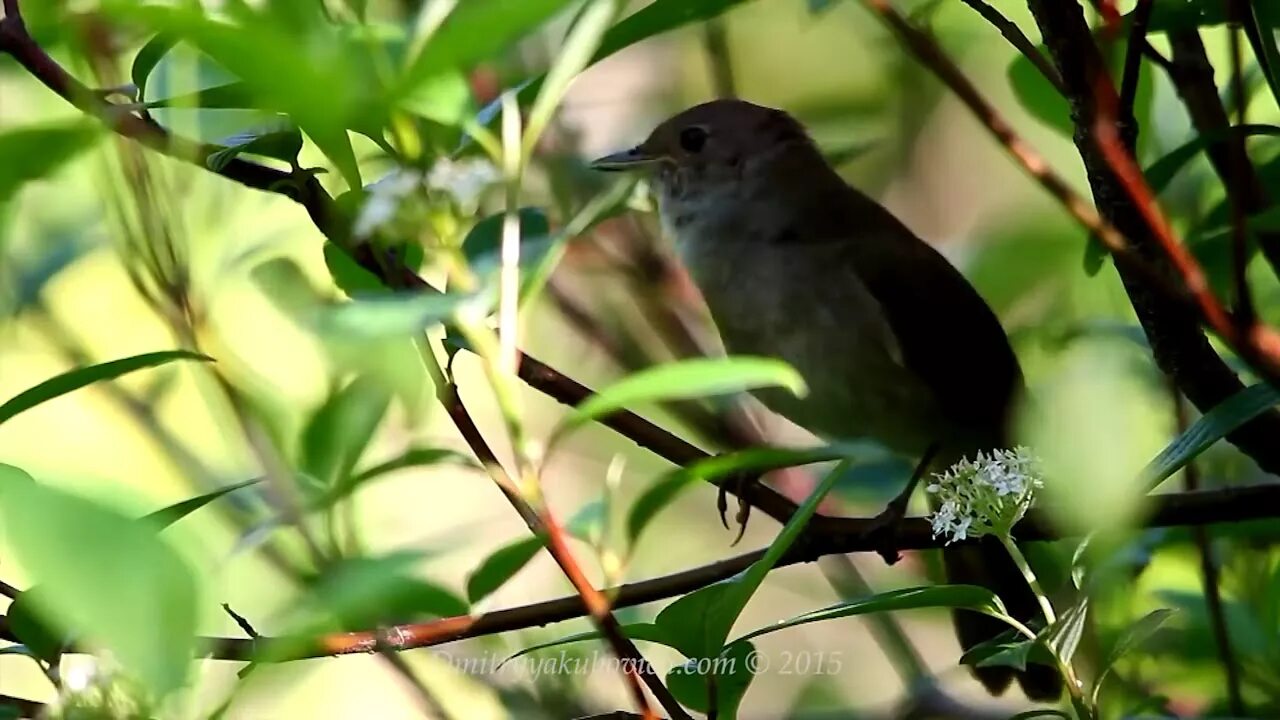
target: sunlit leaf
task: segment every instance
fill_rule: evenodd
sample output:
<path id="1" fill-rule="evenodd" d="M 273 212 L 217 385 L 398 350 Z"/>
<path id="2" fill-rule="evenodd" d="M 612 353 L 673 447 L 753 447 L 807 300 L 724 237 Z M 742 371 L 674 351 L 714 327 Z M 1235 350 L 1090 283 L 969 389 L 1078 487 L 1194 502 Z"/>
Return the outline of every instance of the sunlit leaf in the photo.
<path id="1" fill-rule="evenodd" d="M 478 467 L 471 459 L 455 451 L 438 448 L 411 448 L 402 454 L 349 476 L 347 480 L 338 482 L 325 502 L 332 502 L 350 494 L 366 483 L 387 474 L 406 468 L 430 466 L 447 463 L 452 463 L 472 467 Z"/>
<path id="2" fill-rule="evenodd" d="M 75 121 L 67 123 L 23 127 L 0 133 L 0 190 L 0 205 L 4 204 L 26 183 L 49 176 L 61 167 L 92 146 L 101 135 L 101 129 L 88 121 Z"/>
<path id="3" fill-rule="evenodd" d="M 328 568 L 321 579 L 296 602 L 298 609 L 292 623 L 295 634 L 344 629 L 366 629 L 386 624 L 412 622 L 428 617 L 450 617 L 468 614 L 469 605 L 452 591 L 413 575 L 423 557 L 421 553 L 404 551 L 381 556 L 345 559 Z"/>
<path id="4" fill-rule="evenodd" d="M 402 108 L 416 115 L 441 124 L 455 126 L 461 124 L 475 113 L 471 90 L 464 75 L 458 71 L 437 74 L 418 84 L 399 102 Z"/>
<path id="5" fill-rule="evenodd" d="M 1082 596 L 1077 602 L 1070 607 L 1057 618 L 1056 622 L 1041 631 L 1040 638 L 1066 663 L 1070 663 L 1082 637 L 1089 608 L 1089 596 Z"/>
<path id="6" fill-rule="evenodd" d="M 189 351 L 178 350 L 149 353 L 72 370 L 54 377 L 22 392 L 0 406 L 0 424 L 20 413 L 42 403 L 100 381 L 114 379 L 137 370 L 158 366 L 178 360 L 189 360 L 212 361 L 209 357 Z"/>
<path id="7" fill-rule="evenodd" d="M 40 613 L 40 609 L 49 605 L 40 597 L 48 592 L 38 585 L 19 594 L 6 611 L 9 630 L 36 657 L 49 662 L 56 661 L 61 653 L 65 640 L 64 634 L 55 629 Z"/>
<path id="8" fill-rule="evenodd" d="M 166 54 L 173 48 L 177 41 L 174 37 L 162 34 L 155 36 L 144 45 L 135 56 L 131 69 L 131 78 L 133 83 L 138 90 L 139 99 L 144 98 L 146 85 L 152 72 Z"/>
<path id="9" fill-rule="evenodd" d="M 303 143 L 301 134 L 298 129 L 285 123 L 273 126 L 251 130 L 229 137 L 219 142 L 224 148 L 211 154 L 206 159 L 207 166 L 215 172 L 220 172 L 232 160 L 243 154 L 263 156 L 285 161 L 294 166 Z"/>
<path id="10" fill-rule="evenodd" d="M 210 503 L 232 492 L 261 482 L 261 477 L 230 485 L 202 495 L 184 500 L 151 513 L 143 520 L 159 530 L 165 528 Z"/>
<path id="11" fill-rule="evenodd" d="M 344 339 L 412 336 L 448 320 L 466 303 L 482 301 L 482 296 L 438 293 L 427 291 L 414 293 L 398 293 L 362 298 L 320 309 L 316 318 L 317 330 Z M 483 307 L 492 303 L 482 302 Z"/>
<path id="12" fill-rule="evenodd" d="M 195 648 L 197 594 L 194 574 L 181 557 L 146 525 L 93 502 L 37 484 L 16 483 L 4 488 L 0 503 L 11 552 L 31 574 L 40 591 L 36 596 L 38 616 L 83 635 L 90 642 L 104 646 L 127 670 L 161 696 L 183 685 Z"/>
<path id="13" fill-rule="evenodd" d="M 783 361 L 753 357 L 731 357 L 727 358 L 700 358 L 664 364 L 640 371 L 600 391 L 580 404 L 555 430 L 552 442 L 571 430 L 593 420 L 638 404 L 730 394 L 768 386 L 783 387 L 799 397 L 807 393 L 807 388 L 801 375 Z"/>

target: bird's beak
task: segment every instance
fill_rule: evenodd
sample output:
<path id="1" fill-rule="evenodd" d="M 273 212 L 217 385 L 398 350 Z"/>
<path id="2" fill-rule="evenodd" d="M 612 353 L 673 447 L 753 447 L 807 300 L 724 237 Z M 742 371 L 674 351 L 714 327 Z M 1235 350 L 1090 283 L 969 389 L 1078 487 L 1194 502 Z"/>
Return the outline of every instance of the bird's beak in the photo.
<path id="1" fill-rule="evenodd" d="M 653 165 L 661 161 L 662 157 L 644 150 L 640 145 L 629 150 L 611 154 L 597 159 L 589 163 L 592 169 L 603 171 L 626 171 Z"/>

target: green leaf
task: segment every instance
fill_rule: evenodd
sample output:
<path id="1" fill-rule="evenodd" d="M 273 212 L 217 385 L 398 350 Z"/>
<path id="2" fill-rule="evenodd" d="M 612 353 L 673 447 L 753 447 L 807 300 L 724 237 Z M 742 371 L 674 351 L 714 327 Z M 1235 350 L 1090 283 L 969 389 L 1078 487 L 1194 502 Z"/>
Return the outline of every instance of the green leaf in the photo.
<path id="1" fill-rule="evenodd" d="M 1041 631 L 1040 638 L 1066 664 L 1070 664 L 1084 631 L 1085 622 L 1089 607 L 1089 596 L 1083 596 L 1058 618 L 1056 622 Z"/>
<path id="2" fill-rule="evenodd" d="M 24 127 L 0 133 L 0 157 L 5 159 L 0 165 L 0 206 L 9 200 L 25 183 L 49 176 L 94 144 L 101 134 L 100 127 L 85 121 Z"/>
<path id="3" fill-rule="evenodd" d="M 754 663 L 748 659 L 757 652 L 752 642 L 739 641 L 727 647 L 723 653 L 714 658 L 692 658 L 668 671 L 665 680 L 670 691 L 680 703 L 696 712 L 707 713 L 712 710 L 709 688 L 714 684 L 716 701 L 715 708 L 719 717 L 733 718 L 737 716 L 741 701 L 754 676 Z"/>
<path id="4" fill-rule="evenodd" d="M 1148 613 L 1134 622 L 1120 635 L 1103 665 L 1095 682 L 1095 688 L 1100 687 L 1104 679 L 1121 657 L 1140 645 L 1152 636 L 1175 612 L 1173 609 L 1161 608 Z"/>
<path id="5" fill-rule="evenodd" d="M 1280 103 L 1280 50 L 1277 46 L 1274 27 L 1280 23 L 1277 19 L 1280 13 L 1271 8 L 1265 9 L 1257 7 L 1258 3 L 1247 3 L 1243 8 L 1245 12 L 1252 12 L 1257 27 L 1263 32 L 1255 33 L 1246 33 L 1274 100 Z M 1268 19 L 1276 22 L 1268 23 Z"/>
<path id="6" fill-rule="evenodd" d="M 297 602 L 298 610 L 291 624 L 294 634 L 308 634 L 330 630 L 364 629 L 382 625 L 412 622 L 429 617 L 453 617 L 467 614 L 470 606 L 450 590 L 411 575 L 423 558 L 422 553 L 401 551 L 381 556 L 345 559 L 332 566 Z"/>
<path id="7" fill-rule="evenodd" d="M 1160 33 L 1175 30 L 1192 30 L 1202 27 L 1209 27 L 1224 24 L 1229 21 L 1228 5 L 1217 0 L 1181 0 L 1177 2 L 1156 2 L 1153 8 L 1148 27 L 1148 33 Z M 1257 14 L 1260 27 L 1269 27 L 1274 28 L 1280 26 L 1280 9 L 1270 3 L 1258 3 L 1259 7 Z M 1131 19 L 1132 12 L 1124 16 L 1126 28 Z"/>
<path id="8" fill-rule="evenodd" d="M 412 336 L 448 320 L 466 303 L 477 303 L 482 311 L 492 305 L 489 299 L 492 294 L 487 292 L 476 295 L 444 294 L 428 290 L 421 292 L 405 292 L 366 297 L 318 309 L 315 322 L 317 331 L 348 340 Z"/>
<path id="9" fill-rule="evenodd" d="M 624 49 L 649 38 L 681 27 L 685 25 L 712 19 L 750 0 L 702 0 L 698 3 L 687 0 L 655 0 L 619 22 L 605 33 L 588 67 Z M 517 96 L 522 103 L 538 96 L 547 77 L 545 73 L 520 84 Z M 499 100 L 495 100 L 478 113 L 477 120 L 480 124 L 487 125 L 497 117 Z"/>
<path id="10" fill-rule="evenodd" d="M 325 243 L 323 250 L 325 263 L 336 285 L 351 298 L 355 298 L 391 292 L 378 277 L 360 265 L 343 249 L 332 243 Z"/>
<path id="11" fill-rule="evenodd" d="M 1034 720 L 1038 718 L 1060 718 L 1063 720 L 1073 720 L 1071 716 L 1061 710 L 1051 709 L 1035 709 L 1018 713 L 1010 717 L 1009 720 Z"/>
<path id="12" fill-rule="evenodd" d="M 193 92 L 145 101 L 144 106 L 149 109 L 171 108 L 193 110 L 210 110 L 251 109 L 257 105 L 250 86 L 242 81 L 233 81 L 204 88 Z"/>
<path id="13" fill-rule="evenodd" d="M 530 562 L 543 546 L 543 541 L 540 537 L 534 536 L 515 541 L 491 553 L 467 578 L 467 599 L 474 604 L 493 593 Z"/>
<path id="14" fill-rule="evenodd" d="M 1197 136 L 1153 162 L 1145 171 L 1146 178 L 1153 191 L 1158 194 L 1164 190 L 1187 164 L 1209 146 L 1235 135 L 1241 135 L 1245 137 L 1264 136 L 1280 136 L 1280 126 L 1260 124 L 1248 124 Z"/>
<path id="15" fill-rule="evenodd" d="M 35 586 L 19 594 L 7 609 L 7 620 L 9 628 L 16 638 L 27 647 L 33 655 L 48 662 L 55 662 L 61 654 L 65 641 L 65 634 L 55 629 L 40 612 L 39 608 L 48 606 L 42 597 L 47 591 L 40 586 Z"/>
<path id="16" fill-rule="evenodd" d="M 109 650 L 125 669 L 161 697 L 183 685 L 196 645 L 197 597 L 195 576 L 182 557 L 144 524 L 85 499 L 36 484 L 15 483 L 5 488 L 0 505 L 11 550 L 39 587 L 35 608 L 37 616 L 54 621 L 50 624 L 65 627 Z"/>
<path id="17" fill-rule="evenodd" d="M 1259 383 L 1244 389 L 1210 410 L 1194 422 L 1153 459 L 1141 473 L 1140 481 L 1143 486 L 1152 489 L 1181 469 L 1213 444 L 1262 413 L 1280 403 L 1280 391 L 1265 383 Z"/>
<path id="18" fill-rule="evenodd" d="M 179 502 L 148 514 L 142 519 L 157 529 L 163 529 L 219 498 L 232 492 L 262 482 L 262 477 L 245 481 L 227 486 L 211 492 Z"/>
<path id="19" fill-rule="evenodd" d="M 207 166 L 215 172 L 221 172 L 230 161 L 242 154 L 256 155 L 278 159 L 295 166 L 303 143 L 301 134 L 296 127 L 286 123 L 242 132 L 219 142 L 224 148 L 210 154 L 206 159 Z"/>
<path id="20" fill-rule="evenodd" d="M 162 34 L 158 34 L 146 43 L 139 51 L 135 57 L 131 69 L 131 79 L 138 91 L 138 99 L 144 98 L 146 84 L 152 72 L 164 56 L 173 48 L 177 41 L 174 37 Z"/>
<path id="21" fill-rule="evenodd" d="M 603 639 L 603 634 L 596 630 L 592 630 L 574 634 L 554 640 L 524 648 L 507 657 L 499 664 L 498 668 L 519 657 L 541 650 L 583 641 Z M 620 626 L 624 635 L 631 639 L 658 643 L 668 647 L 676 648 L 662 628 L 652 623 L 634 623 Z"/>
<path id="22" fill-rule="evenodd" d="M 310 419 L 305 428 L 301 440 L 301 470 L 317 479 L 326 487 L 332 487 L 348 478 L 389 407 L 391 394 L 384 385 L 371 377 L 362 375 L 331 395 Z"/>
<path id="23" fill-rule="evenodd" d="M 179 350 L 149 353 L 72 370 L 54 377 L 22 392 L 0 406 L 0 425 L 20 413 L 42 403 L 100 381 L 114 379 L 137 370 L 158 366 L 178 360 L 189 360 L 212 361 L 209 357 L 189 351 Z"/>
<path id="24" fill-rule="evenodd" d="M 539 26 L 569 4 L 571 0 L 467 0 L 459 3 L 425 44 L 421 51 L 408 67 L 395 96 L 399 98 L 411 97 L 423 85 L 433 80 L 442 73 L 467 70 L 482 60 L 497 57 L 519 39 Z"/>
<path id="25" fill-rule="evenodd" d="M 867 446 L 848 443 L 809 448 L 786 448 L 758 447 L 708 458 L 667 473 L 649 486 L 633 503 L 628 516 L 627 531 L 629 541 L 634 544 L 656 515 L 678 497 L 685 489 L 698 482 L 718 479 L 737 473 L 761 473 L 779 469 L 850 457 L 855 454 L 870 451 Z"/>
<path id="26" fill-rule="evenodd" d="M 808 612 L 753 631 L 743 636 L 738 640 L 751 639 L 780 630 L 814 622 L 878 612 L 926 608 L 947 608 L 968 610 L 998 618 L 1007 618 L 1007 612 L 999 598 L 987 588 L 968 585 L 939 585 L 895 590 L 855 600 L 841 602 L 821 609 Z"/>
<path id="27" fill-rule="evenodd" d="M 580 507 L 564 526 L 566 531 L 572 536 L 590 544 L 596 542 L 602 534 L 606 523 L 608 510 L 606 504 L 603 500 L 594 500 Z"/>
<path id="28" fill-rule="evenodd" d="M 548 72 L 527 117 L 522 145 L 526 157 L 530 154 L 559 104 L 572 81 L 590 64 L 593 53 L 599 48 L 605 31 L 619 12 L 621 3 L 617 0 L 589 0 L 582 10 L 556 56 L 555 60 Z"/>
<path id="29" fill-rule="evenodd" d="M 983 643 L 970 649 L 960 658 L 959 663 L 976 667 L 1009 667 L 1021 671 L 1025 671 L 1032 650 L 1038 647 L 1043 651 L 1043 647 L 1038 645 L 1034 640 L 1024 638 L 1016 640 L 1007 640 L 997 643 Z"/>
<path id="30" fill-rule="evenodd" d="M 701 358 L 668 363 L 640 371 L 600 391 L 580 404 L 557 427 L 549 444 L 553 444 L 566 433 L 590 421 L 638 404 L 729 394 L 767 386 L 781 386 L 799 397 L 807 394 L 807 388 L 800 374 L 784 362 L 772 359 L 740 356 L 725 358 Z"/>
<path id="31" fill-rule="evenodd" d="M 340 480 L 334 487 L 324 502 L 326 504 L 334 502 L 350 494 L 366 483 L 386 474 L 402 469 L 435 465 L 447 462 L 473 467 L 478 467 L 471 459 L 455 451 L 438 448 L 411 448 L 391 459 L 349 476 L 348 480 Z"/>
<path id="32" fill-rule="evenodd" d="M 467 234 L 463 243 L 463 252 L 470 265 L 496 265 L 501 249 L 504 213 L 495 213 L 477 222 Z M 519 219 L 521 240 L 522 244 L 535 240 L 547 238 L 550 234 L 550 226 L 548 218 L 544 211 L 535 207 L 524 207 L 517 211 Z"/>
<path id="33" fill-rule="evenodd" d="M 425 81 L 415 86 L 410 93 L 400 101 L 400 105 L 404 110 L 442 125 L 459 126 L 472 116 L 476 110 L 469 85 L 461 72 L 447 71 L 430 77 Z"/>
<path id="34" fill-rule="evenodd" d="M 1007 68 L 1007 76 L 1015 96 L 1021 106 L 1036 119 L 1066 136 L 1071 136 L 1074 132 L 1074 124 L 1068 101 L 1026 56 L 1019 53 Z M 1044 47 L 1037 47 L 1038 52 L 1044 52 Z"/>

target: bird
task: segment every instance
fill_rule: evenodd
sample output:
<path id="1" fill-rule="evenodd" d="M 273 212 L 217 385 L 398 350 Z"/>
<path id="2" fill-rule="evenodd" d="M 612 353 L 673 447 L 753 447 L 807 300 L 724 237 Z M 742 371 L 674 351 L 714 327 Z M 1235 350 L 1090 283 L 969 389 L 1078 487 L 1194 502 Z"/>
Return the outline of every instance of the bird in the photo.
<path id="1" fill-rule="evenodd" d="M 787 112 L 737 99 L 719 99 L 691 107 L 658 124 L 641 144 L 591 162 L 598 171 L 646 171 L 657 200 L 661 225 L 704 301 L 727 354 L 777 357 L 800 371 L 810 391 L 802 397 L 774 387 L 752 391 L 765 406 L 816 435 L 835 439 L 868 438 L 918 463 L 910 479 L 877 520 L 891 530 L 903 517 L 915 486 L 926 473 L 1010 444 L 1012 410 L 1026 388 L 1019 362 L 995 313 L 959 270 L 877 201 L 848 184 L 826 160 L 804 126 Z M 1000 595 L 1013 615 L 1024 621 L 1039 617 L 1039 605 L 1020 572 L 996 541 L 985 537 L 978 543 L 943 548 L 943 563 L 949 582 L 983 585 Z M 1001 695 L 1016 679 L 1029 699 L 1054 700 L 1062 693 L 1059 677 L 1051 667 L 1030 664 L 1021 672 L 1008 667 L 971 668 L 991 694 Z M 952 612 L 958 640 L 966 651 L 1006 630 L 998 620 L 970 612 Z"/>

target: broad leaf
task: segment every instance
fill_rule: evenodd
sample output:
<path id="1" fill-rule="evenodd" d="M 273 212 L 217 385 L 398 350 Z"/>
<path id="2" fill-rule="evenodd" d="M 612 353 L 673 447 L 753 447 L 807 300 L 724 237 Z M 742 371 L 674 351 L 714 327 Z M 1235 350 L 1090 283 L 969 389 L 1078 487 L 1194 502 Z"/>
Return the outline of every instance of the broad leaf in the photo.
<path id="1" fill-rule="evenodd" d="M 475 303 L 483 310 L 491 306 L 490 293 L 475 295 L 447 294 L 427 290 L 422 292 L 406 292 L 366 297 L 318 309 L 315 325 L 320 332 L 346 339 L 361 338 L 370 339 L 416 335 L 451 318 L 465 303 Z"/>
<path id="2" fill-rule="evenodd" d="M 395 552 L 383 556 L 354 558 L 341 561 L 326 570 L 324 575 L 297 603 L 298 609 L 291 624 L 294 633 L 308 634 L 330 630 L 365 629 L 386 624 L 411 622 L 430 617 L 453 617 L 469 613 L 469 605 L 451 591 L 431 582 L 415 577 L 413 573 L 423 556 L 417 552 Z"/>
<path id="3" fill-rule="evenodd" d="M 472 227 L 463 242 L 463 251 L 469 263 L 474 266 L 497 266 L 501 248 L 504 217 L 504 213 L 496 213 L 481 220 Z M 535 207 L 525 207 L 518 210 L 521 240 L 522 245 L 531 241 L 546 240 L 550 234 L 550 224 L 545 212 Z"/>
<path id="4" fill-rule="evenodd" d="M 0 165 L 0 206 L 10 199 L 25 183 L 48 176 L 92 146 L 101 134 L 100 127 L 85 121 L 25 127 L 0 133 L 0 158 L 5 159 Z"/>
<path id="5" fill-rule="evenodd" d="M 296 127 L 284 123 L 257 129 L 248 130 L 219 142 L 223 149 L 210 154 L 206 160 L 208 167 L 215 172 L 219 172 L 234 159 L 242 154 L 257 155 L 285 161 L 294 166 L 303 143 L 301 134 Z"/>
<path id="6" fill-rule="evenodd" d="M 357 263 L 346 251 L 332 243 L 325 243 L 323 250 L 325 263 L 336 285 L 350 298 L 363 298 L 372 295 L 389 293 L 390 291 L 377 276 Z"/>
<path id="7" fill-rule="evenodd" d="M 799 396 L 807 394 L 807 388 L 801 375 L 783 361 L 752 357 L 731 357 L 727 358 L 701 358 L 669 363 L 640 371 L 600 391 L 580 404 L 559 425 L 553 433 L 551 444 L 569 431 L 593 420 L 638 404 L 730 394 L 768 386 L 782 387 Z"/>
<path id="8" fill-rule="evenodd" d="M 1263 412 L 1280 403 L 1280 391 L 1265 383 L 1260 383 L 1244 389 L 1203 415 L 1193 423 L 1151 461 L 1141 474 L 1142 486 L 1152 489 L 1181 469 L 1212 445 Z"/>
<path id="9" fill-rule="evenodd" d="M 195 648 L 197 594 L 194 574 L 183 559 L 146 525 L 86 499 L 36 484 L 16 483 L 5 488 L 0 500 L 0 507 L 12 552 L 39 585 L 35 613 L 51 625 L 67 628 L 110 651 L 127 670 L 160 696 L 183 685 Z"/>
<path id="10" fill-rule="evenodd" d="M 7 611 L 7 620 L 10 631 L 36 657 L 49 662 L 55 662 L 63 650 L 65 635 L 54 628 L 40 612 L 39 608 L 47 607 L 47 601 L 40 597 L 48 592 L 39 585 L 24 591 L 12 602 Z"/>
<path id="11" fill-rule="evenodd" d="M 473 604 L 478 602 L 498 589 L 530 562 L 535 555 L 542 549 L 544 544 L 541 538 L 534 536 L 515 541 L 491 553 L 467 578 L 467 598 Z"/>
<path id="12" fill-rule="evenodd" d="M 138 92 L 138 99 L 144 99 L 147 82 L 152 72 L 168 52 L 173 48 L 177 41 L 176 37 L 160 34 L 155 36 L 142 47 L 135 57 L 131 69 L 131 79 Z"/>
<path id="13" fill-rule="evenodd" d="M 42 403 L 100 381 L 113 379 L 138 370 L 157 366 L 178 360 L 191 360 L 212 361 L 209 357 L 194 352 L 178 350 L 149 353 L 72 370 L 45 381 L 17 395 L 0 406 L 0 424 L 20 413 Z"/>

